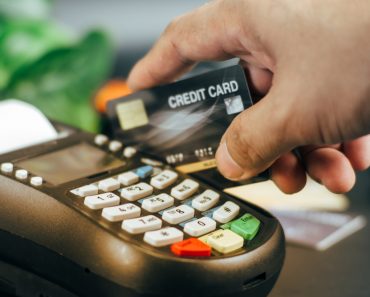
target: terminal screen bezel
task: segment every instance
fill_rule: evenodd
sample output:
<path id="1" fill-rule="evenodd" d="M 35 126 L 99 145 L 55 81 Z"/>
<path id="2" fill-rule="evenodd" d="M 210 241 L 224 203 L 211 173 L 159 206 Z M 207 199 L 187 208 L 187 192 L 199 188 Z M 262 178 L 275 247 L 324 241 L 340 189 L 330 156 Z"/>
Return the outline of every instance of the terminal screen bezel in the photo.
<path id="1" fill-rule="evenodd" d="M 110 154 L 85 142 L 81 142 L 73 145 L 28 159 L 23 159 L 16 163 L 16 166 L 27 170 L 34 175 L 40 176 L 53 185 L 58 185 L 102 172 L 111 170 L 123 166 L 125 162 Z"/>

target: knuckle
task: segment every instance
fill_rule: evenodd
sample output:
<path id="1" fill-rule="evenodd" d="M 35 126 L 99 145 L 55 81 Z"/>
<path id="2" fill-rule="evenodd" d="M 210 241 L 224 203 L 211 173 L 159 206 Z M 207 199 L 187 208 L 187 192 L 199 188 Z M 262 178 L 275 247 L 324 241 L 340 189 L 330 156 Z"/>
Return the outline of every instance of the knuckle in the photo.
<path id="1" fill-rule="evenodd" d="M 170 36 L 174 34 L 175 33 L 178 27 L 180 22 L 181 22 L 182 16 L 178 16 L 178 17 L 173 18 L 170 22 L 165 29 L 163 34 L 166 36 Z"/>

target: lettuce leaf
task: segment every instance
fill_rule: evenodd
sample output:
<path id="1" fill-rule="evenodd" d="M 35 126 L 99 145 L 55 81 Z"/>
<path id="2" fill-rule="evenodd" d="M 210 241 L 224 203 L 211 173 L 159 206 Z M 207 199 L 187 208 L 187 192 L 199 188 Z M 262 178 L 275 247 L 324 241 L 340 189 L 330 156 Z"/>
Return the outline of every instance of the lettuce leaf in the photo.
<path id="1" fill-rule="evenodd" d="M 72 44 L 72 38 L 67 33 L 57 26 L 52 23 L 44 21 L 26 20 L 0 20 L 0 89 L 7 85 L 7 84 L 14 72 L 22 66 L 33 62 L 47 52 L 55 48 Z"/>
<path id="2" fill-rule="evenodd" d="M 97 31 L 93 31 L 86 36 L 75 46 L 59 48 L 50 51 L 35 61 L 16 70 L 2 94 L 2 98 L 20 98 L 38 107 L 49 117 L 56 120 L 91 131 L 98 131 L 99 119 L 90 102 L 90 100 L 98 88 L 109 76 L 112 64 L 113 51 L 111 43 L 109 39 L 103 32 Z"/>

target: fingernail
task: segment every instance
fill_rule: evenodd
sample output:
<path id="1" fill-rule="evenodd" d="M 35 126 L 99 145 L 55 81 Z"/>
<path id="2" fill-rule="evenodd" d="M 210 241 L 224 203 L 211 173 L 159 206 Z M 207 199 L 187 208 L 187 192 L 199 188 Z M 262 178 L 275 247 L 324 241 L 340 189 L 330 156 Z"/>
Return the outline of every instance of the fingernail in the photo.
<path id="1" fill-rule="evenodd" d="M 237 180 L 241 178 L 244 172 L 244 170 L 234 161 L 229 152 L 225 141 L 224 143 L 221 143 L 216 153 L 216 157 L 218 169 L 219 169 L 222 175 L 229 179 L 233 180 Z"/>

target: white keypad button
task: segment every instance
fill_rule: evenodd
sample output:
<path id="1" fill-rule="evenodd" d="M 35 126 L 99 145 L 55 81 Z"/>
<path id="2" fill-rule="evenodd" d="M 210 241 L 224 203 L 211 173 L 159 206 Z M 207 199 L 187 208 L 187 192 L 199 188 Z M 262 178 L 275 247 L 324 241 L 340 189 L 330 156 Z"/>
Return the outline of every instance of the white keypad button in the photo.
<path id="1" fill-rule="evenodd" d="M 137 152 L 137 150 L 133 147 L 126 147 L 123 152 L 123 156 L 127 158 L 132 158 Z"/>
<path id="2" fill-rule="evenodd" d="M 142 208 L 150 212 L 158 212 L 169 207 L 173 206 L 174 202 L 174 198 L 169 195 L 165 193 L 164 193 L 159 194 L 159 195 L 145 199 L 142 204 Z"/>
<path id="3" fill-rule="evenodd" d="M 124 187 L 121 191 L 121 197 L 122 197 L 130 201 L 135 201 L 141 198 L 151 195 L 153 191 L 153 187 L 146 183 L 142 182 L 125 188 Z"/>
<path id="4" fill-rule="evenodd" d="M 91 196 L 87 196 L 84 201 L 84 204 L 91 209 L 95 210 L 113 206 L 119 205 L 120 201 L 120 197 L 112 193 L 102 193 L 104 194 L 100 194 Z"/>
<path id="5" fill-rule="evenodd" d="M 120 185 L 120 183 L 117 179 L 113 178 L 109 178 L 104 180 L 99 181 L 98 186 L 99 189 L 106 192 L 113 191 L 119 189 Z"/>
<path id="6" fill-rule="evenodd" d="M 35 176 L 30 179 L 30 184 L 37 187 L 42 185 L 43 183 L 43 178 L 38 176 Z"/>
<path id="7" fill-rule="evenodd" d="M 138 182 L 139 181 L 139 177 L 138 175 L 131 171 L 123 173 L 118 176 L 118 180 L 121 184 L 125 186 L 129 186 Z"/>
<path id="8" fill-rule="evenodd" d="M 165 211 L 163 212 L 162 219 L 172 224 L 177 224 L 190 219 L 194 217 L 194 212 L 195 212 L 193 208 L 184 204 Z"/>
<path id="9" fill-rule="evenodd" d="M 14 165 L 12 163 L 6 162 L 8 163 L 2 163 L 1 166 L 1 171 L 4 173 L 12 173 L 14 169 Z"/>
<path id="10" fill-rule="evenodd" d="M 71 191 L 72 194 L 77 195 L 81 197 L 87 197 L 85 196 L 96 195 L 98 192 L 98 188 L 96 185 L 92 184 L 88 185 L 86 185 L 79 188 L 75 189 Z"/>
<path id="11" fill-rule="evenodd" d="M 94 139 L 95 144 L 99 146 L 101 146 L 107 143 L 109 139 L 108 138 L 106 135 L 100 134 L 98 135 L 96 135 Z"/>
<path id="12" fill-rule="evenodd" d="M 162 224 L 162 220 L 161 220 L 153 215 L 149 215 L 143 217 L 125 220 L 123 221 L 122 225 L 122 229 L 132 234 L 138 234 L 159 229 L 161 228 Z"/>
<path id="13" fill-rule="evenodd" d="M 109 144 L 109 149 L 111 152 L 115 152 L 119 151 L 122 147 L 122 143 L 118 141 L 113 140 L 113 142 L 112 140 Z"/>
<path id="14" fill-rule="evenodd" d="M 211 208 L 217 204 L 219 200 L 220 195 L 216 192 L 211 190 L 206 190 L 201 194 L 194 199 L 192 201 L 192 207 L 200 211 L 205 211 Z"/>
<path id="15" fill-rule="evenodd" d="M 189 235 L 198 237 L 215 230 L 216 228 L 216 222 L 212 219 L 208 217 L 202 217 L 202 218 L 186 223 L 184 227 L 184 232 L 188 233 Z"/>
<path id="16" fill-rule="evenodd" d="M 108 220 L 113 222 L 122 221 L 128 219 L 139 217 L 141 213 L 141 208 L 131 203 L 127 203 L 122 205 L 105 208 L 104 208 L 102 212 L 102 216 Z"/>
<path id="17" fill-rule="evenodd" d="M 16 178 L 20 180 L 24 180 L 28 178 L 28 173 L 27 171 L 23 169 L 18 169 L 20 170 L 16 170 L 15 175 Z"/>
<path id="18" fill-rule="evenodd" d="M 169 170 L 165 170 L 160 173 L 152 178 L 150 182 L 150 184 L 154 187 L 158 189 L 164 189 L 174 183 L 177 179 L 178 175 L 176 172 Z"/>
<path id="19" fill-rule="evenodd" d="M 183 232 L 173 227 L 167 227 L 169 228 L 165 228 L 158 230 L 154 231 L 146 232 L 144 236 L 144 241 L 153 246 L 157 247 L 161 247 L 169 245 L 183 240 Z"/>
<path id="20" fill-rule="evenodd" d="M 236 217 L 239 213 L 240 207 L 236 204 L 234 202 L 228 201 L 225 203 L 213 213 L 213 219 L 221 223 L 226 223 L 230 221 Z"/>
<path id="21" fill-rule="evenodd" d="M 180 200 L 183 200 L 189 197 L 197 191 L 199 187 L 199 184 L 196 182 L 190 179 L 185 179 L 185 180 L 173 188 L 172 188 L 171 192 L 171 196 L 172 196 Z"/>

